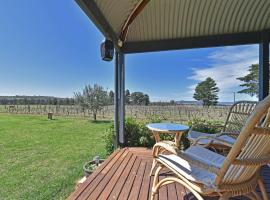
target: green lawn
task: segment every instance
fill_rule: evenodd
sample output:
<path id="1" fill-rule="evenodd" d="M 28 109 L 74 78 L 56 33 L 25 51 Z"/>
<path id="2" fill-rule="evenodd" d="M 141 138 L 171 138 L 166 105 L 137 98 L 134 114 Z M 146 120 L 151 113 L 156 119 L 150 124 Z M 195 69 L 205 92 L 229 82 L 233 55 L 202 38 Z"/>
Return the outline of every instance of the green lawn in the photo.
<path id="1" fill-rule="evenodd" d="M 58 117 L 54 120 L 47 120 L 46 116 L 28 116 L 0 114 L 0 199 L 65 199 L 74 189 L 76 181 L 83 176 L 82 167 L 83 163 L 98 154 L 104 157 L 105 153 L 103 138 L 104 130 L 110 126 L 111 122 L 105 122 L 93 123 L 83 119 L 79 119 Z"/>

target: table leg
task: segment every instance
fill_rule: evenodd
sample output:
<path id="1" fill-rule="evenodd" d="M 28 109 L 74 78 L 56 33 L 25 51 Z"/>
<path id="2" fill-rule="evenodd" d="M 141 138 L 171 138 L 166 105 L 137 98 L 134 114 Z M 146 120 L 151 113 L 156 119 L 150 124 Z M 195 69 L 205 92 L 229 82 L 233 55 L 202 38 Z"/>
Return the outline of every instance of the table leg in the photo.
<path id="1" fill-rule="evenodd" d="M 175 143 L 176 147 L 181 147 L 179 145 L 183 132 L 176 132 L 175 135 Z"/>
<path id="2" fill-rule="evenodd" d="M 156 143 L 160 142 L 160 136 L 158 132 L 152 131 L 153 135 L 155 139 Z"/>

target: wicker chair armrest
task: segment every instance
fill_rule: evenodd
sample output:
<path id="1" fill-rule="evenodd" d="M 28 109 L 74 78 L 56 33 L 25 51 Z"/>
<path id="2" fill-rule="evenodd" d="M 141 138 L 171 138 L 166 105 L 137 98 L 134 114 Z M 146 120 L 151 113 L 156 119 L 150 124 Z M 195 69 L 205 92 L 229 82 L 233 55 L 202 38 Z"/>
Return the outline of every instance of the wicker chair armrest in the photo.
<path id="1" fill-rule="evenodd" d="M 197 138 L 192 145 L 196 145 L 198 144 L 200 140 L 207 139 L 211 141 L 207 144 L 210 144 L 216 141 L 217 142 L 218 142 L 226 146 L 231 147 L 233 146 L 233 144 L 226 141 L 217 137 L 218 136 L 212 137 L 214 136 L 201 136 Z"/>
<path id="2" fill-rule="evenodd" d="M 174 146 L 165 142 L 159 142 L 157 143 L 153 146 L 153 148 L 152 153 L 154 158 L 158 156 L 158 154 L 162 153 L 166 151 L 171 153 L 177 155 L 177 154 L 179 150 L 178 151 L 177 147 Z"/>
<path id="3" fill-rule="evenodd" d="M 266 156 L 258 158 L 240 159 L 236 159 L 231 163 L 235 165 L 251 166 L 260 166 L 265 165 L 270 163 L 270 156 Z"/>
<path id="4" fill-rule="evenodd" d="M 254 130 L 253 134 L 270 135 L 270 128 L 268 127 L 255 127 Z"/>

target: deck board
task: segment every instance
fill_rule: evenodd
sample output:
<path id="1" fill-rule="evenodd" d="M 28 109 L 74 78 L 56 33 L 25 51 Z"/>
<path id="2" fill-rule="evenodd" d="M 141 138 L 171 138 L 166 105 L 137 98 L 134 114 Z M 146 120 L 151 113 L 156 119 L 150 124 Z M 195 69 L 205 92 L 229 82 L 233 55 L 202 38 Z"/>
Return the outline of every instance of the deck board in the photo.
<path id="1" fill-rule="evenodd" d="M 109 188 L 108 182 L 112 179 L 113 175 L 114 175 L 121 165 L 128 157 L 129 152 L 128 151 L 124 151 L 124 153 L 119 157 L 118 162 L 115 163 L 114 166 L 107 171 L 103 173 L 102 174 L 102 179 L 94 190 L 94 192 L 93 192 L 89 195 L 88 199 L 94 199 L 96 200 L 102 194 L 104 194 L 103 191 L 106 191 L 106 192 L 107 194 L 107 189 L 106 186 L 108 185 Z M 106 187 L 106 190 L 105 189 Z"/>
<path id="2" fill-rule="evenodd" d="M 130 192 L 133 186 L 134 181 L 138 172 L 139 167 L 141 163 L 141 160 L 137 158 L 135 162 L 131 172 L 128 176 L 127 181 L 126 181 L 124 186 L 123 189 L 122 189 L 118 199 L 128 199 Z"/>
<path id="3" fill-rule="evenodd" d="M 102 181 L 103 183 L 101 189 L 102 192 L 106 186 L 106 193 L 101 193 L 100 191 L 100 194 L 98 198 L 94 196 L 95 197 L 89 198 L 92 199 L 97 199 L 99 200 L 108 199 L 109 196 L 114 187 L 117 183 L 120 177 L 126 167 L 132 156 L 132 153 L 128 153 L 125 157 L 123 161 L 120 165 L 116 171 L 112 176 L 108 176 L 108 178 L 107 182 Z"/>
<path id="4" fill-rule="evenodd" d="M 113 200 L 145 200 L 150 199 L 153 180 L 153 175 L 149 176 L 152 164 L 151 150 L 143 148 L 125 148 L 114 152 L 101 166 L 96 169 L 94 173 L 69 196 L 68 200 L 104 200 L 108 199 Z M 162 187 L 159 191 L 155 198 L 157 200 L 193 200 L 197 199 L 192 195 L 182 185 L 175 183 Z M 264 167 L 261 174 L 263 176 L 268 194 L 270 194 L 270 167 Z M 166 170 L 161 172 L 159 178 L 162 179 L 172 174 Z M 240 200 L 244 198 L 236 198 Z"/>
<path id="5" fill-rule="evenodd" d="M 117 199 L 120 194 L 119 190 L 120 192 L 124 186 L 125 183 L 128 177 L 128 176 L 132 170 L 132 167 L 134 167 L 134 164 L 136 160 L 136 156 L 133 156 L 133 154 L 128 164 L 122 174 L 117 183 L 114 187 L 108 199 L 113 200 Z"/>
<path id="6" fill-rule="evenodd" d="M 100 174 L 103 169 L 112 163 L 112 164 L 117 161 L 117 159 L 116 157 L 121 155 L 123 152 L 119 150 L 116 150 L 114 153 L 109 156 L 99 168 L 95 170 L 95 171 L 92 175 L 88 177 L 86 181 L 82 184 L 72 193 L 68 199 L 83 199 L 83 197 L 83 196 L 85 193 L 85 191 L 88 187 L 92 183 L 95 178 Z M 84 198 L 85 200 L 87 197 Z"/>
<path id="7" fill-rule="evenodd" d="M 150 175 L 151 167 L 152 163 L 148 161 L 146 164 L 146 166 L 143 179 L 142 182 L 139 198 L 137 199 L 146 200 L 148 199 L 150 183 L 150 178 L 149 173 Z"/>

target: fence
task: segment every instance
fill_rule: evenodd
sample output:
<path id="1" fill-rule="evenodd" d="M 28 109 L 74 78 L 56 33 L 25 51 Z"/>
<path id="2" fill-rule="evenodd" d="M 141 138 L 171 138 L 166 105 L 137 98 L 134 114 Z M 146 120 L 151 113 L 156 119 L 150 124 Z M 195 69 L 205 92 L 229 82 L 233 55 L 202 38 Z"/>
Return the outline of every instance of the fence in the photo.
<path id="1" fill-rule="evenodd" d="M 214 119 L 220 121 L 224 121 L 227 115 L 229 110 L 229 106 L 215 106 L 205 107 L 197 105 L 190 105 L 156 106 L 148 106 L 126 105 L 126 117 L 133 117 L 142 120 L 152 118 L 159 118 L 163 120 L 182 122 L 185 122 L 195 118 Z M 50 112 L 57 116 L 83 117 L 88 118 L 92 118 L 92 114 L 90 110 L 86 110 L 76 105 L 71 106 L 61 105 L 0 105 L 0 112 L 3 113 L 24 114 L 41 115 L 46 115 Z M 98 119 L 105 119 L 112 120 L 114 116 L 114 106 L 105 106 L 97 115 Z"/>

